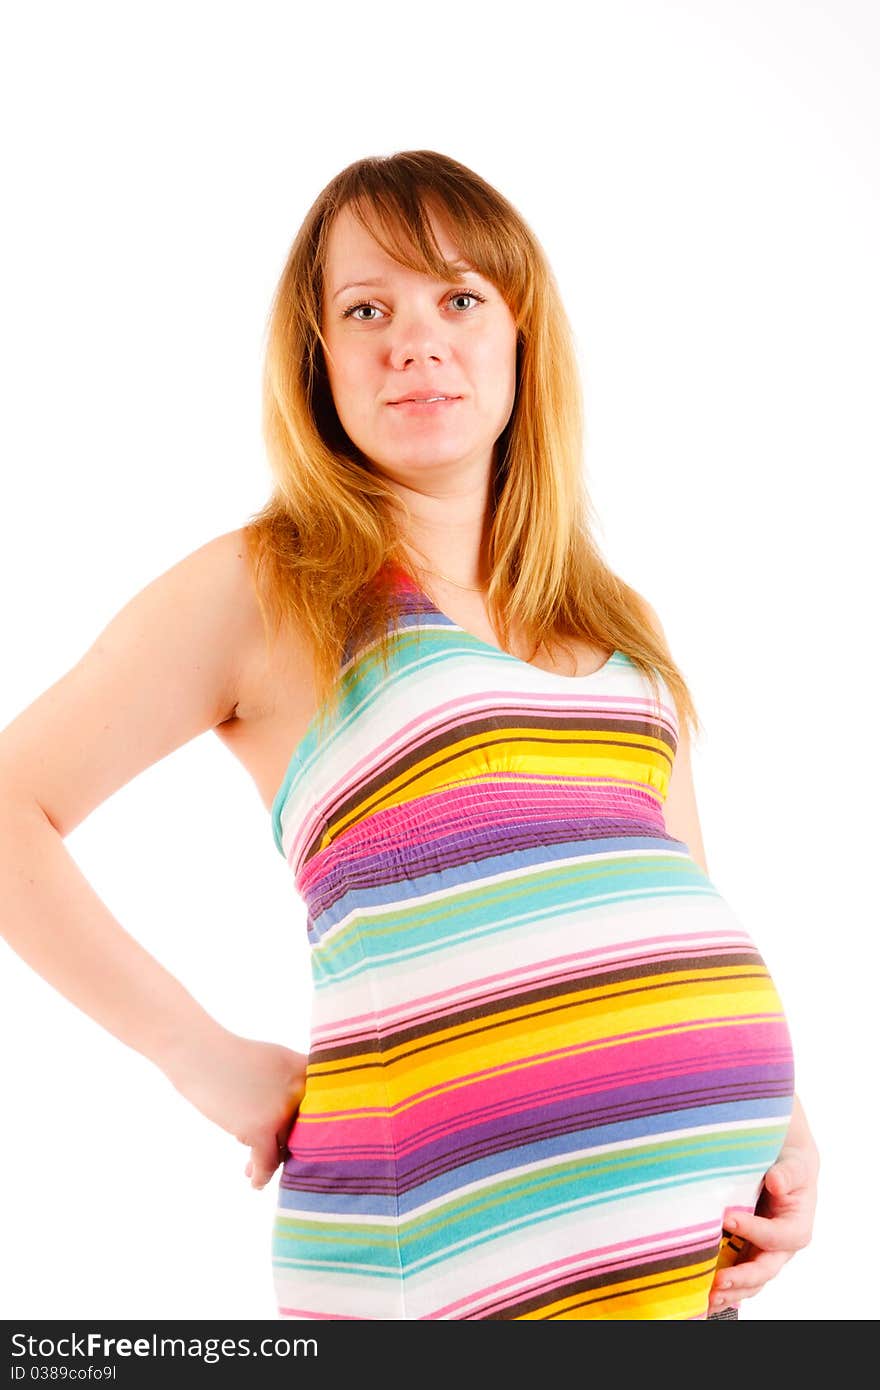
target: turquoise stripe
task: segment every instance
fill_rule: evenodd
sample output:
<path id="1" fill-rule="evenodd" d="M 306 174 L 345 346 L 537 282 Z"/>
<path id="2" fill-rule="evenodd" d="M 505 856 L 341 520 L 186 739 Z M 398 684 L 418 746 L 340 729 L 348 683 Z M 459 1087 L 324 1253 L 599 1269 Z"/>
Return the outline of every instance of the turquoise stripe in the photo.
<path id="1" fill-rule="evenodd" d="M 482 881 L 447 893 L 433 903 L 407 902 L 374 916 L 366 910 L 355 911 L 330 937 L 320 935 L 325 918 L 312 922 L 313 975 L 316 986 L 323 987 L 366 971 L 384 969 L 497 933 L 510 932 L 555 916 L 604 908 L 622 902 L 686 896 L 719 897 L 717 891 L 696 863 L 683 855 L 650 855 L 582 860 L 574 864 L 542 866 L 529 875 L 518 874 L 495 884 Z M 333 917 L 346 917 L 346 895 L 333 905 Z M 431 875 L 418 880 L 420 892 L 429 892 Z M 482 862 L 478 871 L 488 877 L 493 871 Z"/>
<path id="2" fill-rule="evenodd" d="M 276 1258 L 293 1267 L 334 1270 L 356 1261 L 363 1266 L 367 1250 L 376 1258 L 369 1264 L 390 1273 L 401 1270 L 396 1251 L 407 1275 L 523 1228 L 619 1200 L 622 1196 L 653 1192 L 698 1183 L 750 1179 L 757 1185 L 785 1143 L 786 1123 L 751 1130 L 714 1132 L 687 1136 L 638 1148 L 622 1148 L 598 1157 L 589 1154 L 563 1163 L 552 1163 L 524 1175 L 520 1173 L 444 1203 L 427 1214 L 400 1220 L 397 1240 L 392 1229 L 278 1216 L 273 1244 Z"/>

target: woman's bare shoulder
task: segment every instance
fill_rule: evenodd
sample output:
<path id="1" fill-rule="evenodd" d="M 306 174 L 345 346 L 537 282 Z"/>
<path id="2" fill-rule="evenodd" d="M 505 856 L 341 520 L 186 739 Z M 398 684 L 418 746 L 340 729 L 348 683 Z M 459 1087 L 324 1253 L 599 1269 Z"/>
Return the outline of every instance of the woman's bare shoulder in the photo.
<path id="1" fill-rule="evenodd" d="M 227 718 L 217 724 L 214 732 L 251 775 L 266 806 L 270 808 L 290 758 L 291 749 L 301 738 L 314 713 L 313 658 L 307 642 L 287 624 L 278 640 L 268 640 L 249 558 L 246 534 L 243 528 L 220 536 L 212 544 L 211 564 L 217 569 L 216 588 L 229 608 L 228 639 L 233 647 L 235 702 Z"/>
<path id="2" fill-rule="evenodd" d="M 146 768 L 200 734 L 236 723 L 239 704 L 264 698 L 254 673 L 260 668 L 263 628 L 242 530 L 222 534 L 198 547 L 156 576 L 119 609 L 77 661 L 0 732 L 0 774 L 6 786 L 37 802 L 63 836 L 105 799 Z"/>
<path id="3" fill-rule="evenodd" d="M 212 555 L 211 563 L 217 568 L 217 592 L 222 595 L 228 616 L 228 638 L 235 648 L 236 701 L 229 718 L 252 723 L 274 714 L 283 692 L 309 683 L 311 656 L 308 644 L 287 626 L 279 640 L 270 646 L 259 602 L 247 543 L 246 528 L 242 527 L 218 536 L 208 544 Z"/>
<path id="4" fill-rule="evenodd" d="M 252 576 L 244 526 L 215 536 L 187 555 L 169 574 L 176 577 L 178 589 L 187 589 L 191 598 L 197 596 L 205 617 L 206 627 L 219 651 L 222 646 L 223 663 L 230 676 L 229 698 L 225 718 L 234 718 L 241 700 L 247 698 L 248 684 L 255 656 L 262 644 L 263 626 Z M 175 589 L 169 586 L 168 600 L 173 606 Z"/>
<path id="5" fill-rule="evenodd" d="M 265 667 L 266 647 L 263 621 L 257 597 L 244 526 L 213 537 L 189 557 L 195 582 L 204 584 L 206 604 L 210 604 L 216 611 L 218 639 L 225 647 L 227 660 L 233 673 L 233 699 L 227 714 L 228 719 L 239 717 L 251 708 L 261 683 L 258 673 Z"/>

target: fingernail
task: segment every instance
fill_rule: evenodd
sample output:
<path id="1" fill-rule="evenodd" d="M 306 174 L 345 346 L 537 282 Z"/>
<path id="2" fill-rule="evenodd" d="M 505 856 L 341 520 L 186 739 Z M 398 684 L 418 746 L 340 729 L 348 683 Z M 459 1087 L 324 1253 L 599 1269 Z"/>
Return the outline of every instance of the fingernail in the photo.
<path id="1" fill-rule="evenodd" d="M 736 1218 L 732 1218 L 727 1221 L 726 1225 L 728 1230 L 733 1231 L 737 1230 L 738 1224 Z"/>

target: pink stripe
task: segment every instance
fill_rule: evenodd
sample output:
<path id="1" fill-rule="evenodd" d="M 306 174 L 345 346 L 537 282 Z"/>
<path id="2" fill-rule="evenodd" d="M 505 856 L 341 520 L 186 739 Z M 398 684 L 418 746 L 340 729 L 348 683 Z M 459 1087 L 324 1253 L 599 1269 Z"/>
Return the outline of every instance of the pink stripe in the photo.
<path id="1" fill-rule="evenodd" d="M 351 1317 L 347 1315 L 313 1311 L 304 1309 L 279 1305 L 278 1310 L 281 1316 L 288 1316 L 314 1320 L 360 1320 L 355 1317 Z"/>
<path id="2" fill-rule="evenodd" d="M 665 1028 L 634 1030 L 600 1039 L 542 1053 L 530 1054 L 528 1060 L 537 1062 L 580 1056 L 585 1050 L 594 1050 L 607 1043 L 615 1047 L 645 1039 L 667 1052 L 673 1039 L 679 1035 L 697 1032 L 709 1033 L 724 1024 L 751 1025 L 773 1029 L 785 1028 L 785 1022 L 781 1013 L 725 1016 L 692 1020 L 678 1025 L 670 1025 Z M 511 1062 L 470 1074 L 471 1081 L 480 1078 L 506 1077 L 512 1068 L 521 1068 L 523 1058 Z M 407 1101 L 419 1100 L 444 1091 L 442 1085 L 409 1094 Z M 387 1062 L 376 1061 L 377 1068 L 387 1066 Z M 728 1027 L 721 1036 L 731 1037 Z M 349 1112 L 341 1111 L 332 1113 L 343 1115 Z"/>
<path id="3" fill-rule="evenodd" d="M 788 1061 L 790 1054 L 786 1035 L 779 1025 L 736 1033 L 737 1050 L 731 1049 L 730 1028 L 711 1050 L 712 1029 L 702 1030 L 706 1045 L 698 1048 L 700 1062 L 694 1062 L 694 1037 L 677 1035 L 662 1040 L 659 1048 L 653 1041 L 630 1044 L 625 1051 L 629 1066 L 585 1077 L 582 1056 L 576 1055 L 520 1070 L 521 1086 L 511 1093 L 508 1074 L 488 1074 L 485 1079 L 447 1087 L 436 1087 L 388 1108 L 348 1110 L 299 1115 L 292 1134 L 297 1156 L 326 1153 L 327 1136 L 331 1134 L 334 1146 L 350 1146 L 375 1156 L 403 1155 L 439 1136 L 497 1116 L 516 1114 L 540 1102 L 572 1095 L 588 1095 L 613 1090 L 632 1082 L 720 1072 L 745 1064 L 757 1065 Z M 388 1146 L 375 1144 L 375 1121 L 384 1118 L 388 1126 L 394 1121 L 394 1133 Z M 778 1044 L 773 1046 L 773 1034 L 778 1034 Z"/>
<path id="4" fill-rule="evenodd" d="M 627 1080 L 609 1082 L 607 1078 L 585 1080 L 581 1067 L 556 1065 L 528 1069 L 524 1076 L 535 1076 L 540 1083 L 531 1090 L 524 1089 L 514 1094 L 496 1079 L 490 1089 L 480 1083 L 456 1089 L 394 1112 L 395 1147 L 398 1156 L 403 1156 L 444 1135 L 463 1131 L 490 1119 L 520 1114 L 556 1100 L 606 1093 L 613 1106 L 615 1092 Z M 762 1050 L 752 1057 L 745 1051 L 723 1061 L 697 1066 L 684 1062 L 678 1066 L 656 1067 L 639 1079 L 674 1081 L 676 1077 L 716 1075 L 722 1084 L 724 1072 L 744 1063 L 765 1061 L 767 1054 Z M 675 1097 L 663 1096 L 664 1111 L 676 1108 Z M 786 1060 L 787 1052 L 776 1060 Z"/>
<path id="5" fill-rule="evenodd" d="M 305 893 L 321 873 L 329 851 L 333 848 L 344 858 L 356 859 L 363 841 L 367 843 L 367 853 L 373 849 L 372 842 L 380 833 L 392 840 L 399 839 L 401 822 L 406 824 L 408 839 L 417 836 L 416 843 L 431 842 L 436 836 L 438 826 L 459 827 L 463 814 L 479 824 L 493 824 L 498 820 L 516 819 L 495 806 L 491 821 L 486 819 L 487 808 L 480 805 L 479 794 L 492 787 L 498 775 L 488 778 L 477 770 L 466 779 L 429 792 L 418 791 L 418 782 L 405 800 L 384 806 L 376 803 L 388 795 L 384 792 L 359 808 L 359 819 L 345 829 L 345 840 L 336 845 L 335 840 L 315 853 L 296 881 L 300 890 Z M 626 786 L 628 796 L 640 801 L 646 821 L 663 835 L 665 830 L 658 794 L 639 782 L 628 782 L 621 778 L 591 779 L 588 796 L 575 782 L 564 784 L 541 773 L 529 774 L 519 772 L 506 779 L 508 788 L 512 784 L 566 785 L 572 799 L 586 818 L 601 813 L 606 801 L 619 799 L 621 786 Z M 296 842 L 301 854 L 311 839 L 315 825 L 332 822 L 338 796 L 334 790 L 315 803 L 306 814 L 301 835 Z M 545 819 L 559 814 L 560 804 L 557 797 L 554 810 L 547 810 L 539 804 L 529 810 L 530 819 Z M 356 795 L 357 784 L 353 781 L 345 786 L 347 795 Z M 418 821 L 413 818 L 412 807 L 417 802 L 419 806 Z M 289 862 L 298 857 L 291 843 Z M 683 853 L 665 845 L 665 853 Z"/>

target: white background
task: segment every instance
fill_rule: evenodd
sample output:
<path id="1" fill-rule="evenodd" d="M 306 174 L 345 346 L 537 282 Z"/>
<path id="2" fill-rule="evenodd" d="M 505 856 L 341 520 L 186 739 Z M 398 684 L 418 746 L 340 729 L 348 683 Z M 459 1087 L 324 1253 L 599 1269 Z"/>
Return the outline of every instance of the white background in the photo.
<path id="1" fill-rule="evenodd" d="M 783 996 L 796 1046 L 798 1089 L 824 1156 L 815 1238 L 741 1314 L 747 1319 L 872 1319 L 873 1176 L 878 1134 L 868 1065 L 875 1054 L 877 617 L 867 593 L 879 536 L 869 491 L 877 469 L 880 20 L 871 0 L 729 0 L 416 6 L 166 3 L 26 5 L 7 14 L 0 63 L 6 209 L 2 225 L 2 644 L 1 727 L 65 672 L 134 592 L 211 537 L 242 524 L 269 493 L 259 420 L 259 377 L 268 304 L 294 235 L 313 198 L 341 167 L 364 155 L 433 147 L 471 166 L 515 203 L 548 251 L 575 330 L 587 399 L 586 466 L 607 559 L 657 609 L 707 730 L 693 757 L 710 875 L 760 945 Z M 269 1246 L 277 1179 L 256 1193 L 243 1175 L 248 1151 L 186 1103 L 159 1071 L 67 1003 L 2 942 L 0 946 L 0 1230 L 0 1308 L 4 1317 L 275 1318 Z M 303 913 L 253 783 L 212 733 L 144 772 L 91 815 L 65 843 L 118 920 L 229 1029 L 307 1051 L 309 989 Z"/>

